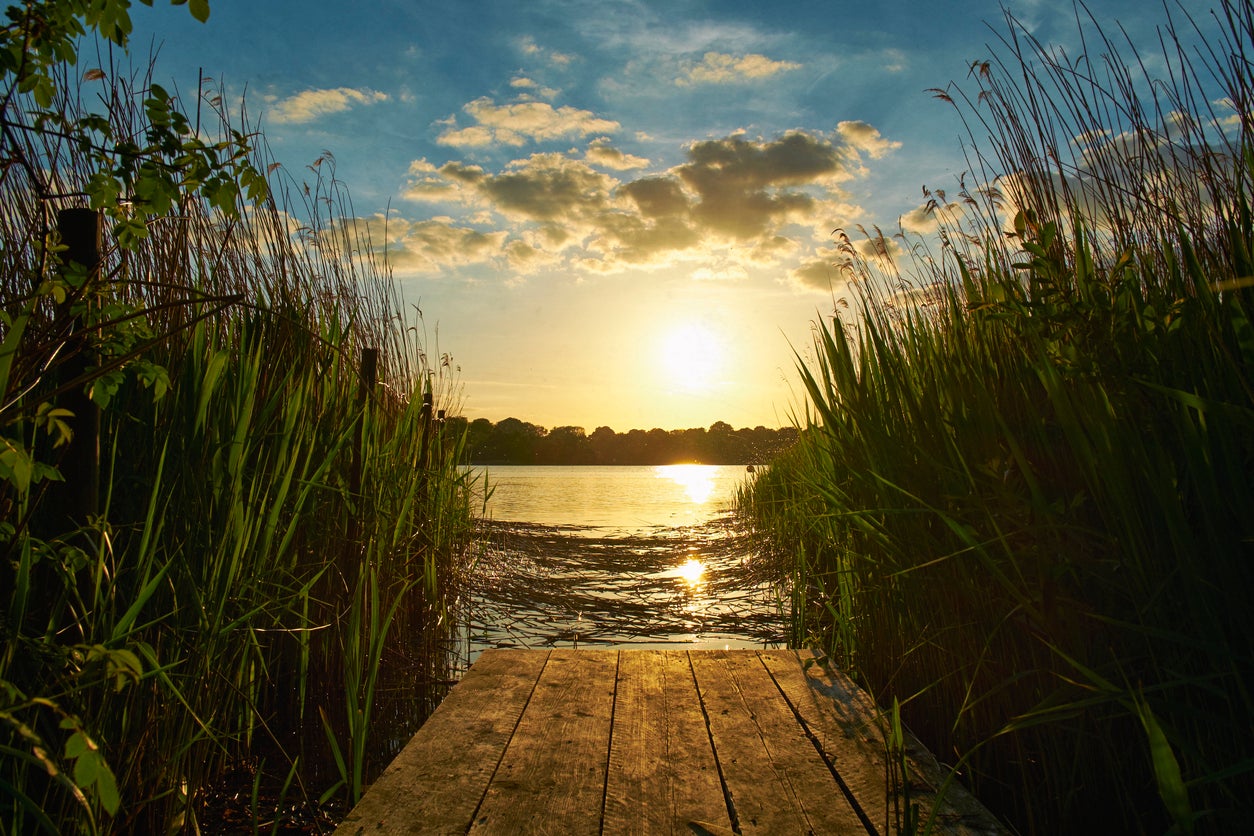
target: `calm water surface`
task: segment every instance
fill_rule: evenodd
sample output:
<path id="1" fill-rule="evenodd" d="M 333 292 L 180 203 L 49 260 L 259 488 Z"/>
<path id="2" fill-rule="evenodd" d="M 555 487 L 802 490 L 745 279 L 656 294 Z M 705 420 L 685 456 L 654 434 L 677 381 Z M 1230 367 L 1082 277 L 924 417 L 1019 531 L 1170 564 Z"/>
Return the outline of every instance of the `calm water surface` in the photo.
<path id="1" fill-rule="evenodd" d="M 471 662 L 483 648 L 577 646 L 640 648 L 781 646 L 785 637 L 773 579 L 757 558 L 750 539 L 737 527 L 730 508 L 736 488 L 751 476 L 744 466 L 677 465 L 661 467 L 506 467 L 474 468 L 489 487 L 480 561 L 476 571 L 465 640 Z"/>

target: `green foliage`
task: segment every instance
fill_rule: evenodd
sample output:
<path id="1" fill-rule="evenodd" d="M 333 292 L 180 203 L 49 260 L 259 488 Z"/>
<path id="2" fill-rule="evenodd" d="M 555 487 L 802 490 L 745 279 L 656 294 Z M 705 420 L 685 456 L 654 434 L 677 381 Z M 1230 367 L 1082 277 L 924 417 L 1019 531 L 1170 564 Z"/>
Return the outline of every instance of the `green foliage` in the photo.
<path id="1" fill-rule="evenodd" d="M 208 143 L 195 133 L 195 123 L 180 111 L 178 101 L 159 85 L 151 83 L 142 98 L 143 130 L 117 131 L 116 114 L 76 113 L 71 117 L 56 103 L 67 94 L 67 68 L 76 66 L 81 39 L 94 34 L 125 49 L 132 30 L 128 0 L 44 0 L 8 8 L 6 24 L 0 30 L 0 85 L 4 86 L 2 118 L 4 143 L 9 151 L 25 147 L 24 133 L 67 138 L 88 159 L 91 170 L 84 188 L 91 208 L 101 210 L 112 220 L 114 236 L 123 248 L 129 248 L 148 234 L 147 221 L 166 215 L 188 195 L 198 195 L 227 216 L 236 216 L 241 188 L 251 202 L 264 200 L 268 188 L 266 178 L 250 162 L 250 137 L 235 130 L 217 143 Z M 51 184 L 42 181 L 37 159 L 18 157 L 45 196 L 55 193 Z M 189 3 L 192 15 L 203 23 L 210 14 L 206 0 Z M 90 81 L 107 80 L 107 74 L 97 67 L 84 75 Z"/>
<path id="2" fill-rule="evenodd" d="M 1009 58 L 977 67 L 978 95 L 949 94 L 992 140 L 971 145 L 982 187 L 934 200 L 943 245 L 938 260 L 920 245 L 906 279 L 860 260 L 852 241 L 842 241 L 864 293 L 856 313 L 818 328 L 814 362 L 799 368 L 807 395 L 801 443 L 760 475 L 742 505 L 780 554 L 794 556 L 794 641 L 821 644 L 899 713 L 934 752 L 951 755 L 976 794 L 1020 832 L 1232 832 L 1250 818 L 1254 781 L 1249 724 L 1254 647 L 1248 592 L 1253 586 L 1254 343 L 1250 333 L 1254 174 L 1249 65 L 1222 57 L 1248 54 L 1253 28 L 1248 5 L 1225 4 L 1212 65 L 1196 68 L 1172 53 L 1173 78 L 1150 82 L 1126 75 L 1149 61 L 1123 59 L 1097 31 L 1085 36 L 1113 52 L 1100 60 L 1112 86 L 1100 88 L 1098 73 L 1085 76 L 1010 19 Z M 1228 133 L 1218 119 L 1183 107 L 1218 99 L 1200 91 L 1216 79 L 1239 110 Z M 1134 90 L 1158 91 L 1168 102 L 1138 99 Z M 1068 141 L 1080 133 L 1089 138 L 1080 151 Z M 1179 43 L 1168 26 L 1163 44 Z"/>
<path id="3" fill-rule="evenodd" d="M 342 740 L 353 798 L 377 768 L 377 705 L 399 694 L 385 714 L 415 725 L 433 707 L 449 674 L 448 613 L 470 517 L 467 480 L 454 469 L 461 435 L 432 416 L 451 386 L 441 369 L 431 370 L 391 283 L 356 228 L 331 165 L 318 166 L 315 183 L 290 183 L 200 90 L 193 119 L 178 98 L 149 78 L 133 85 L 113 67 L 72 73 L 79 38 L 93 34 L 124 47 L 131 32 L 127 0 L 53 0 L 12 7 L 0 36 L 0 140 L 7 163 L 0 177 L 0 526 L 0 819 L 11 832 L 163 832 L 195 828 L 200 795 L 229 765 L 262 760 L 277 766 L 288 791 L 331 797 L 326 741 L 316 708 L 328 710 L 331 740 Z M 100 414 L 100 504 L 86 515 L 67 516 L 60 474 L 84 454 L 74 446 L 84 418 Z M 98 270 L 79 263 L 55 231 L 57 210 L 89 208 L 108 219 Z M 78 80 L 109 85 L 107 113 L 86 111 Z M 379 386 L 362 388 L 357 361 L 367 347 L 379 352 Z M 192 16 L 207 19 L 208 4 L 191 0 Z M 287 228 L 292 215 L 306 222 L 300 238 Z M 288 187 L 306 198 L 302 206 L 287 201 Z"/>

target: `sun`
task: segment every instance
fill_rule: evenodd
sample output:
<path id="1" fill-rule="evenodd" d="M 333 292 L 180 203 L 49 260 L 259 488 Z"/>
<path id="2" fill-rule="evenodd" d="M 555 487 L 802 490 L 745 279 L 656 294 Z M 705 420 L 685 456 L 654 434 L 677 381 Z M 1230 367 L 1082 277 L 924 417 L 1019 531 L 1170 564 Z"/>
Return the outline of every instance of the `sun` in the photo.
<path id="1" fill-rule="evenodd" d="M 714 388 L 724 370 L 726 349 L 724 342 L 717 332 L 700 322 L 684 322 L 673 327 L 658 341 L 658 356 L 663 373 L 671 385 L 685 392 L 705 392 Z"/>

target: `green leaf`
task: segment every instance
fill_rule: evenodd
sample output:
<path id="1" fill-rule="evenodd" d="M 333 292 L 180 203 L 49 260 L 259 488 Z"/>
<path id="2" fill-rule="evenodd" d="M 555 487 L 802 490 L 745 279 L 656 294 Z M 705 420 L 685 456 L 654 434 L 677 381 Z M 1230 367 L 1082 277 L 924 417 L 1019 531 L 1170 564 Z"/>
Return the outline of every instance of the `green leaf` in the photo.
<path id="1" fill-rule="evenodd" d="M 171 382 L 167 370 L 162 366 L 141 360 L 134 363 L 137 377 L 143 386 L 153 391 L 153 401 L 157 402 L 164 396 L 171 386 Z"/>
<path id="2" fill-rule="evenodd" d="M 210 11 L 208 0 L 190 0 L 189 10 L 195 19 L 204 24 L 209 19 Z"/>
<path id="3" fill-rule="evenodd" d="M 51 106 L 55 93 L 55 86 L 51 79 L 44 75 L 37 76 L 32 91 L 37 105 L 41 108 L 47 108 Z"/>
<path id="4" fill-rule="evenodd" d="M 98 171 L 91 175 L 86 185 L 86 190 L 90 198 L 90 205 L 92 209 L 116 208 L 121 190 L 121 185 L 116 178 L 106 172 Z"/>
<path id="5" fill-rule="evenodd" d="M 92 382 L 89 392 L 90 399 L 102 409 L 107 409 L 109 405 L 125 380 L 124 374 L 119 370 L 114 369 L 101 375 Z"/>
<path id="6" fill-rule="evenodd" d="M 1143 698 L 1137 698 L 1135 707 L 1148 739 L 1153 768 L 1160 796 L 1177 827 L 1184 833 L 1193 833 L 1193 814 L 1179 764 L 1172 747 L 1150 706 Z"/>
<path id="7" fill-rule="evenodd" d="M 25 494 L 29 489 L 32 482 L 34 464 L 29 455 L 16 441 L 6 438 L 0 438 L 0 479 L 8 482 L 16 488 L 19 494 Z"/>
<path id="8" fill-rule="evenodd" d="M 114 235 L 120 247 L 127 250 L 133 250 L 139 242 L 147 238 L 148 232 L 147 227 L 142 219 L 134 217 L 127 217 L 117 222 L 114 227 Z"/>
<path id="9" fill-rule="evenodd" d="M 89 748 L 85 748 L 78 751 L 73 770 L 73 780 L 80 788 L 86 790 L 96 783 L 100 765 L 100 761 L 95 752 Z M 73 736 L 71 740 L 81 738 L 81 733 Z"/>
<path id="10" fill-rule="evenodd" d="M 121 692 L 128 683 L 140 681 L 143 673 L 142 663 L 137 655 L 130 650 L 122 649 L 106 650 L 106 663 L 108 674 L 113 677 L 115 692 Z"/>
<path id="11" fill-rule="evenodd" d="M 93 749 L 93 745 L 89 738 L 80 730 L 75 732 L 67 741 L 65 747 L 65 757 L 72 759 L 78 759 Z"/>
<path id="12" fill-rule="evenodd" d="M 111 815 L 115 815 L 120 807 L 120 796 L 114 775 L 104 760 L 100 757 L 99 768 L 96 779 L 96 790 L 97 796 L 107 812 Z"/>
<path id="13" fill-rule="evenodd" d="M 250 201 L 258 202 L 266 198 L 269 191 L 266 177 L 250 165 L 243 167 L 240 176 L 240 181 L 245 190 Z"/>

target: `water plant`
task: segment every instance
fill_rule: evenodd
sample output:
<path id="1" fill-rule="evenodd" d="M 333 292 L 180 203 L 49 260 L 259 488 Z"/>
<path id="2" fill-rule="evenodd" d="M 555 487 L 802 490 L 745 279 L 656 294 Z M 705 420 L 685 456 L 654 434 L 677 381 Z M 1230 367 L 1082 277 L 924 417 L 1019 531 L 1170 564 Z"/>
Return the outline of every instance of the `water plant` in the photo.
<path id="1" fill-rule="evenodd" d="M 985 802 L 1020 832 L 1227 832 L 1249 818 L 1254 781 L 1249 720 L 1254 666 L 1250 609 L 1254 414 L 1254 290 L 1254 136 L 1250 112 L 1254 18 L 1248 4 L 1224 2 L 1209 21 L 1169 13 L 1153 60 L 1128 43 L 1116 43 L 1077 5 L 1081 56 L 1039 42 L 1012 16 L 991 59 L 973 64 L 968 93 L 958 84 L 935 92 L 965 115 L 971 171 L 954 196 L 927 191 L 938 247 L 907 236 L 873 239 L 872 255 L 846 236 L 846 275 L 862 292 L 855 304 L 816 328 L 815 362 L 798 364 L 808 399 L 800 415 L 802 442 L 759 476 L 741 505 L 776 550 L 797 557 L 795 640 L 819 643 L 900 716 Z"/>
<path id="2" fill-rule="evenodd" d="M 355 216 L 329 154 L 296 174 L 271 159 L 244 111 L 231 118 L 221 90 L 205 83 L 186 99 L 117 62 L 73 69 L 63 48 L 48 48 L 55 60 L 5 70 L 3 149 L 9 164 L 0 173 L 0 444 L 0 815 L 7 832 L 165 832 L 194 827 L 203 792 L 230 766 L 254 768 L 253 797 L 273 775 L 279 796 L 354 801 L 392 736 L 413 728 L 437 701 L 448 680 L 449 609 L 471 516 L 467 478 L 454 468 L 460 438 L 439 420 L 455 388 L 449 363 L 431 362 L 385 268 Z M 89 28 L 119 47 L 125 40 L 124 3 L 93 4 L 90 10 L 49 2 L 12 11 L 4 44 L 21 46 L 25 26 Z M 64 208 L 105 219 L 97 263 L 84 263 L 55 222 Z M 98 411 L 99 476 L 64 477 L 86 453 L 73 446 L 93 410 Z M 329 770 L 338 751 L 344 769 Z"/>

